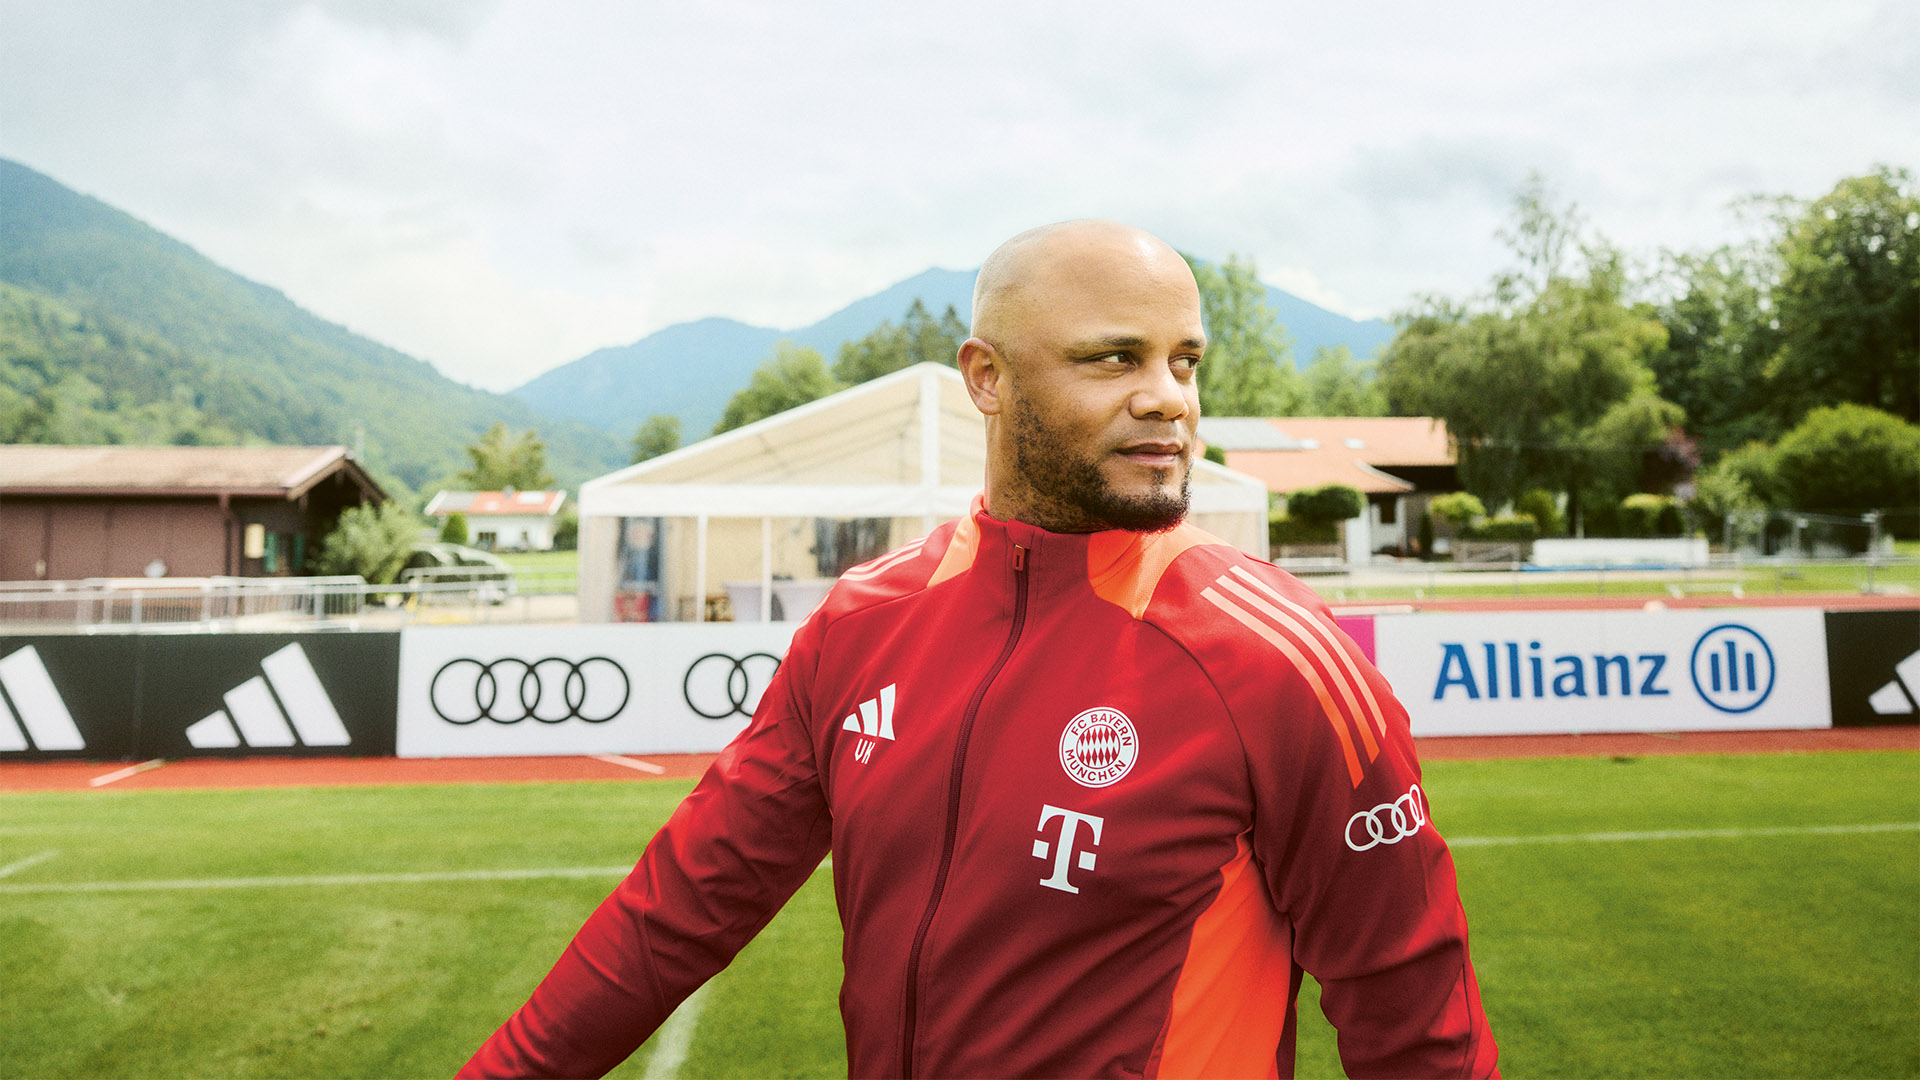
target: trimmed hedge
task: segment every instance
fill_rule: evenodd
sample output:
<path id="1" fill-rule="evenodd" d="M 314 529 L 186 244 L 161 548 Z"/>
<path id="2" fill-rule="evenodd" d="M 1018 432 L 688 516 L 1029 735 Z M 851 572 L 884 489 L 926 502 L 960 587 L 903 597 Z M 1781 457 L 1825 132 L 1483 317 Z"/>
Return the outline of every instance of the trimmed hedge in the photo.
<path id="1" fill-rule="evenodd" d="M 1322 544 L 1338 543 L 1339 539 L 1338 525 L 1334 521 L 1312 520 L 1280 513 L 1274 513 L 1269 516 L 1268 530 L 1270 546 L 1277 549 L 1283 545 Z"/>

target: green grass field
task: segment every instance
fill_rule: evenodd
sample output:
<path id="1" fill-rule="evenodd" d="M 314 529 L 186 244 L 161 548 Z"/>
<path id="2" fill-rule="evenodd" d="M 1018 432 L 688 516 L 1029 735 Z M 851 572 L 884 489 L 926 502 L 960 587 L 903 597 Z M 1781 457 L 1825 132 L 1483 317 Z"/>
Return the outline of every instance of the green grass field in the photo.
<path id="1" fill-rule="evenodd" d="M 645 781 L 562 785 L 0 794 L 0 1077 L 448 1076 L 529 990 L 689 785 Z M 1426 772 L 1436 822 L 1454 843 L 1477 966 L 1507 1076 L 1920 1077 L 1920 753 L 1434 762 Z M 615 1075 L 643 1075 L 677 1057 L 679 1076 L 844 1076 L 836 1002 L 839 927 L 824 872 L 703 995 L 697 1024 L 666 1028 Z M 1300 1076 L 1338 1075 L 1338 1060 L 1310 989 L 1303 999 Z M 554 872 L 515 880 L 431 876 L 517 870 Z"/>

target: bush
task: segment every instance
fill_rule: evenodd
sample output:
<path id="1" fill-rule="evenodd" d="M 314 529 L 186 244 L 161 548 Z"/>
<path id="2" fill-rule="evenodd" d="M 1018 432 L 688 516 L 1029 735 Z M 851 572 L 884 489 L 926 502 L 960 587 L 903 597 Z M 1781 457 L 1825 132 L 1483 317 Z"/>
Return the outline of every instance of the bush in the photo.
<path id="1" fill-rule="evenodd" d="M 1462 539 L 1530 543 L 1538 538 L 1540 529 L 1537 522 L 1532 516 L 1524 514 L 1512 514 L 1499 516 L 1465 527 L 1462 532 Z"/>
<path id="2" fill-rule="evenodd" d="M 1823 511 L 1862 511 L 1920 504 L 1920 427 L 1880 410 L 1850 404 L 1812 410 L 1800 424 L 1781 438 L 1774 448 L 1773 465 L 1786 508 Z"/>
<path id="3" fill-rule="evenodd" d="M 1725 455 L 1719 462 L 1697 474 L 1694 483 L 1694 494 L 1684 507 L 1694 525 L 1716 540 L 1725 535 L 1728 517 L 1737 513 L 1764 509 L 1764 505 L 1738 470 L 1733 455 Z"/>
<path id="4" fill-rule="evenodd" d="M 1227 464 L 1226 452 L 1223 447 L 1213 444 L 1208 444 L 1203 451 L 1203 459 L 1223 466 Z"/>
<path id="5" fill-rule="evenodd" d="M 1678 501 L 1671 496 L 1637 493 L 1626 497 L 1619 505 L 1617 515 L 1622 535 L 1632 537 L 1674 536 L 1685 531 Z"/>
<path id="6" fill-rule="evenodd" d="M 569 551 L 577 549 L 580 523 L 578 508 L 574 505 L 568 505 L 563 509 L 555 526 L 553 537 L 553 546 L 555 550 Z"/>
<path id="7" fill-rule="evenodd" d="M 1320 487 L 1304 489 L 1290 493 L 1287 498 L 1287 513 L 1292 517 L 1331 523 L 1359 517 L 1364 513 L 1366 504 L 1363 494 L 1353 487 L 1337 484 L 1331 484 Z"/>
<path id="8" fill-rule="evenodd" d="M 1539 536 L 1557 536 L 1565 533 L 1565 523 L 1554 493 L 1542 488 L 1533 488 L 1522 493 L 1515 503 L 1516 512 L 1532 518 L 1536 524 Z"/>
<path id="9" fill-rule="evenodd" d="M 1429 511 L 1436 518 L 1459 530 L 1487 513 L 1484 506 L 1479 498 L 1466 491 L 1444 494 L 1436 497 L 1429 503 Z"/>
<path id="10" fill-rule="evenodd" d="M 420 524 L 404 506 L 392 501 L 376 506 L 362 504 L 343 511 L 335 528 L 324 540 L 315 563 L 316 571 L 323 575 L 358 575 L 369 583 L 380 584 L 391 583 L 399 573 L 420 530 Z"/>
<path id="11" fill-rule="evenodd" d="M 1310 519 L 1279 513 L 1269 515 L 1269 546 L 1276 549 L 1284 545 L 1319 544 L 1330 544 L 1339 542 L 1339 534 L 1336 522 Z"/>
<path id="12" fill-rule="evenodd" d="M 467 516 L 463 513 L 456 511 L 448 514 L 439 532 L 438 539 L 442 542 L 464 545 L 469 544 L 470 535 Z"/>

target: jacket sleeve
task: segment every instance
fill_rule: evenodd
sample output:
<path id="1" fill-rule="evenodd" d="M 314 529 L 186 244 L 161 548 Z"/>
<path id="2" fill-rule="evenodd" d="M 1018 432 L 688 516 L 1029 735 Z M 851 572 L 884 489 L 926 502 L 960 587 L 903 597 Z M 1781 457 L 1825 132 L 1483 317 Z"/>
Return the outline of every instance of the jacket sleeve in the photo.
<path id="1" fill-rule="evenodd" d="M 1321 983 L 1321 1007 L 1337 1031 L 1340 1057 L 1350 1077 L 1497 1077 L 1496 1046 L 1481 1006 L 1452 859 L 1432 820 L 1404 710 L 1385 681 L 1311 593 L 1290 580 L 1282 584 L 1297 616 L 1292 658 L 1276 667 L 1265 696 L 1281 714 L 1256 728 L 1273 738 L 1273 746 L 1248 745 L 1256 791 L 1255 842 L 1275 903 L 1292 928 L 1295 963 Z"/>
<path id="2" fill-rule="evenodd" d="M 828 851 L 831 832 L 804 710 L 812 659 L 803 641 L 811 622 L 795 640 L 747 729 L 728 746 L 647 847 L 634 869 L 588 919 L 528 1001 L 491 1036 L 458 1074 L 463 1077 L 600 1076 L 625 1060 L 693 990 L 724 967 L 806 880 Z"/>

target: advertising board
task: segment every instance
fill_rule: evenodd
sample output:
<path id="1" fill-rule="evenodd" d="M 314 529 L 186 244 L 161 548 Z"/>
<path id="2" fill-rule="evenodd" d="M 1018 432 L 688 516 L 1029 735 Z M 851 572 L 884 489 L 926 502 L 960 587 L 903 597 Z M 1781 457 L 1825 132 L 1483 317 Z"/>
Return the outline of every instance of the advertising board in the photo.
<path id="1" fill-rule="evenodd" d="M 1832 724 L 1823 613 L 1810 609 L 1704 610 L 1382 615 L 1375 619 L 1378 665 L 1409 712 L 1415 736 L 1824 728 Z"/>
<path id="2" fill-rule="evenodd" d="M 97 760 L 218 755 L 391 755 L 394 751 L 394 700 L 399 636 L 393 633 L 74 636 L 0 637 L 0 757 L 27 759 L 67 756 Z"/>
<path id="3" fill-rule="evenodd" d="M 1920 723 L 1920 609 L 1873 611 L 1838 611 L 1825 614 L 1834 726 Z"/>
<path id="4" fill-rule="evenodd" d="M 746 726 L 799 623 L 739 623 L 735 624 L 633 624 L 562 627 L 456 627 L 407 629 L 401 633 L 397 746 L 400 757 L 442 757 L 711 752 L 721 748 Z"/>

